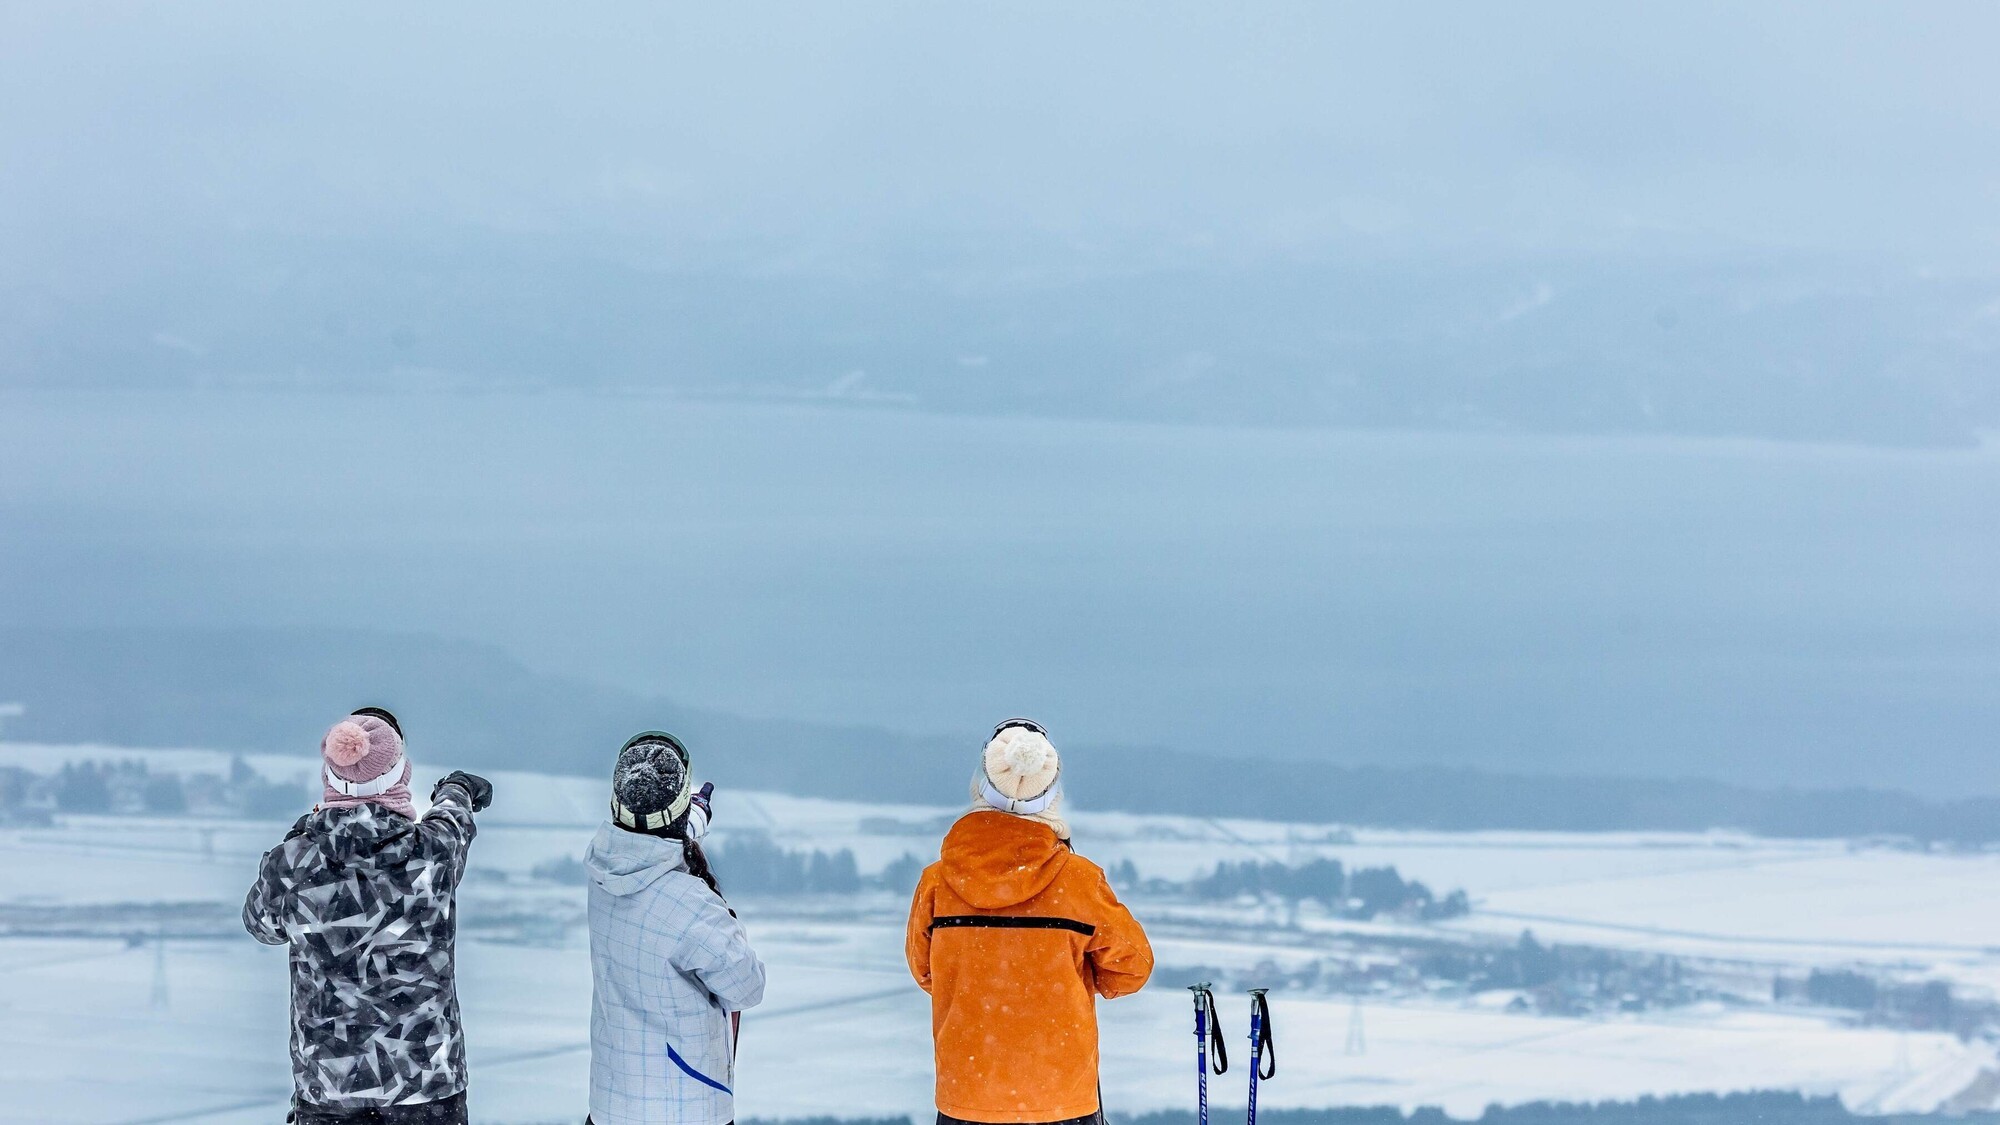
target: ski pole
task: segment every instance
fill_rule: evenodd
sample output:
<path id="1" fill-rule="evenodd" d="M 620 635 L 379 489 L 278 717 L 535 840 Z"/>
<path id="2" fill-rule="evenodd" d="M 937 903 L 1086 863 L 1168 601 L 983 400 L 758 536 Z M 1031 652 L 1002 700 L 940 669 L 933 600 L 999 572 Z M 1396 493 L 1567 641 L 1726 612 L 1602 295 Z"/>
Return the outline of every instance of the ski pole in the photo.
<path id="1" fill-rule="evenodd" d="M 1268 989 L 1255 988 L 1249 990 L 1252 1001 L 1250 1040 L 1252 1051 L 1252 1064 L 1249 1076 L 1248 1109 L 1247 1125 L 1256 1125 L 1258 1085 L 1260 1078 L 1269 1079 L 1275 1076 L 1275 1056 L 1274 1035 L 1266 996 Z"/>
<path id="2" fill-rule="evenodd" d="M 1215 1007 L 1211 983 L 1203 982 L 1188 987 L 1193 994 L 1195 1013 L 1195 1035 L 1197 1043 L 1198 1107 L 1199 1125 L 1208 1125 L 1208 1079 L 1211 1064 L 1210 1047 L 1213 1046 L 1214 1073 L 1218 1075 L 1226 1073 L 1228 1065 L 1225 1045 Z"/>

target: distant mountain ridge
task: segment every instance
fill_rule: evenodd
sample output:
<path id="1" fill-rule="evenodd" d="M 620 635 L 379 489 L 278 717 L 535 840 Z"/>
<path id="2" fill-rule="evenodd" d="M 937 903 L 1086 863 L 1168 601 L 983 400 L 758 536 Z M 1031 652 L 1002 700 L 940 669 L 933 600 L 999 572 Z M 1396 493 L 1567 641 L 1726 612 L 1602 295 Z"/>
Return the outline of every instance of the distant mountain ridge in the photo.
<path id="1" fill-rule="evenodd" d="M 27 712 L 6 722 L 7 737 L 51 742 L 94 741 L 133 746 L 207 746 L 225 750 L 310 752 L 330 718 L 367 703 L 390 706 L 406 721 L 413 756 L 433 755 L 469 767 L 597 775 L 632 731 L 664 725 L 693 746 L 699 772 L 720 784 L 831 798 L 953 804 L 965 792 L 979 736 L 911 736 L 882 729 L 743 717 L 573 679 L 537 674 L 495 647 L 421 635 L 338 629 L 47 629 L 0 627 L 0 700 L 25 703 Z M 1855 837 L 1889 835 L 1972 844 L 2000 841 L 2000 797 L 1937 802 L 1886 790 L 1752 789 L 1706 780 L 1508 775 L 1432 766 L 1382 767 L 1220 757 L 1177 748 L 1065 745 L 1065 778 L 1075 802 L 1096 809 L 1365 824 L 1376 827 L 1593 831 L 1737 829 L 1777 836 Z"/>
<path id="2" fill-rule="evenodd" d="M 561 389 L 908 407 L 941 413 L 1240 425 L 1748 437 L 1903 446 L 1968 446 L 2000 420 L 1989 358 L 2000 343 L 1994 279 L 1811 256 L 1646 251 L 1469 258 L 1332 250 L 1246 259 L 1145 246 L 1110 246 L 1086 257 L 1061 244 L 1003 255 L 977 240 L 832 252 L 817 267 L 798 266 L 794 247 L 752 243 L 636 250 L 466 226 L 371 235 L 278 236 L 226 229 L 135 261 L 110 289 L 1 269 L 0 387 Z"/>

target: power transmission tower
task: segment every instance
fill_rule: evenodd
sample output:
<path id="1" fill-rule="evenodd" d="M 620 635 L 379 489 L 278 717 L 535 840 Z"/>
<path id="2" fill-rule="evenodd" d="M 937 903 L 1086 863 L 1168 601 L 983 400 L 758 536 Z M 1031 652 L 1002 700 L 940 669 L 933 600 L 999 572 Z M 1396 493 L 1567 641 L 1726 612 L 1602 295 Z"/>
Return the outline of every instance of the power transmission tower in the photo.
<path id="1" fill-rule="evenodd" d="M 150 1007 L 156 1011 L 166 1011 L 170 1005 L 165 956 L 165 940 L 163 930 L 156 930 L 154 945 L 155 953 L 150 998 Z"/>
<path id="2" fill-rule="evenodd" d="M 1366 1050 L 1362 1004 L 1360 995 L 1357 993 L 1352 996 L 1345 1049 L 1345 1054 L 1349 1056 L 1363 1056 Z"/>

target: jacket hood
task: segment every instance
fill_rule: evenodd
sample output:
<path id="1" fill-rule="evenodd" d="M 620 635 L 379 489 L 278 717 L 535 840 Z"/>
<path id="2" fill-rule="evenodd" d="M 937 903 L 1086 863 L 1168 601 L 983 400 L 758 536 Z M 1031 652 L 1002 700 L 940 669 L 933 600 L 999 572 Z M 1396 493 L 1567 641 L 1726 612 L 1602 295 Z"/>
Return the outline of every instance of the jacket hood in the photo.
<path id="1" fill-rule="evenodd" d="M 1022 903 L 1045 890 L 1059 875 L 1071 853 L 1052 828 L 1043 823 L 997 811 L 975 811 L 962 816 L 947 833 L 941 848 L 942 878 L 965 901 L 980 909 L 1002 909 Z"/>
<path id="2" fill-rule="evenodd" d="M 657 837 L 624 830 L 607 822 L 602 824 L 586 851 L 584 862 L 594 882 L 612 895 L 623 897 L 642 891 L 668 872 L 685 869 L 684 846 L 682 840 Z"/>
<path id="3" fill-rule="evenodd" d="M 348 868 L 374 868 L 395 866 L 407 862 L 420 842 L 416 821 L 372 802 L 354 806 L 323 807 L 308 815 L 300 826 L 323 858 L 335 865 Z"/>

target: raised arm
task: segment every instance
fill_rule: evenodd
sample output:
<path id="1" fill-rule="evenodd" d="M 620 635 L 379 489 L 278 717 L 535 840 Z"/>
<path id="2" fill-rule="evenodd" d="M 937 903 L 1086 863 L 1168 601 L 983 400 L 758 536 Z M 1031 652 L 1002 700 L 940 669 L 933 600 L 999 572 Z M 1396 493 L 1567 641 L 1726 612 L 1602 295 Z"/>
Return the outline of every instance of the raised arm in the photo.
<path id="1" fill-rule="evenodd" d="M 476 834 L 475 813 L 489 806 L 493 787 L 485 779 L 462 771 L 455 771 L 439 781 L 432 791 L 430 808 L 419 822 L 418 828 L 423 840 L 426 857 L 443 866 L 448 878 L 448 889 L 455 888 L 463 874 L 470 843 Z"/>
<path id="2" fill-rule="evenodd" d="M 744 1011 L 762 1002 L 766 978 L 764 965 L 753 951 L 740 921 L 732 915 L 722 900 L 705 887 L 691 889 L 682 906 L 693 915 L 675 946 L 673 957 L 675 967 L 696 976 L 725 1011 Z"/>

